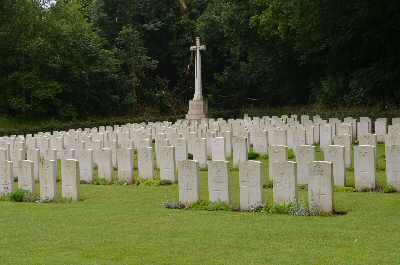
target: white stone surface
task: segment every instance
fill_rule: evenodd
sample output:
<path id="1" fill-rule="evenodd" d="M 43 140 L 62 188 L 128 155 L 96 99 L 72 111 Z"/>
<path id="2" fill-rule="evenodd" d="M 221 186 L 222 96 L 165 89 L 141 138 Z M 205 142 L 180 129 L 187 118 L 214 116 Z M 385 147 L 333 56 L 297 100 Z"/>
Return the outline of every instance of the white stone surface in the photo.
<path id="1" fill-rule="evenodd" d="M 309 171 L 310 167 L 309 164 L 316 160 L 316 153 L 315 148 L 314 146 L 306 145 L 299 145 L 301 146 L 297 146 L 296 151 L 297 173 L 297 184 L 299 185 L 303 185 L 308 184 L 308 180 L 310 172 Z"/>
<path id="2" fill-rule="evenodd" d="M 339 145 L 344 147 L 345 149 L 345 164 L 346 168 L 351 168 L 352 164 L 352 153 L 353 155 L 352 148 L 351 135 L 347 134 L 343 134 L 345 135 L 336 135 L 334 138 L 334 145 Z"/>
<path id="3" fill-rule="evenodd" d="M 35 192 L 34 168 L 34 162 L 29 160 L 24 160 L 22 161 L 21 162 L 20 169 L 18 177 L 18 188 L 28 192 L 33 193 Z"/>
<path id="4" fill-rule="evenodd" d="M 112 158 L 112 153 L 110 148 L 104 148 L 100 150 L 95 150 L 95 156 L 97 160 L 98 176 L 99 179 L 103 179 L 109 182 L 113 181 L 112 180 L 113 171 Z"/>
<path id="5" fill-rule="evenodd" d="M 263 173 L 264 171 L 262 163 L 259 161 L 245 161 L 240 163 L 239 168 L 240 197 L 240 209 L 245 210 L 249 210 L 254 209 L 258 207 L 264 206 L 263 183 Z"/>
<path id="6" fill-rule="evenodd" d="M 286 162 L 288 159 L 288 146 L 278 145 L 276 146 L 270 146 L 269 149 L 269 179 L 273 181 L 273 178 L 276 172 L 276 164 L 282 162 Z"/>
<path id="7" fill-rule="evenodd" d="M 39 176 L 40 182 L 40 200 L 43 201 L 51 201 L 55 199 L 57 192 L 57 161 L 53 160 L 41 160 L 40 163 L 40 172 Z"/>
<path id="8" fill-rule="evenodd" d="M 117 162 L 118 180 L 125 183 L 130 184 L 132 184 L 133 180 L 134 166 L 134 150 L 131 148 L 120 148 L 118 149 L 117 150 Z"/>
<path id="9" fill-rule="evenodd" d="M 385 118 L 380 118 L 375 121 L 375 133 L 377 136 L 377 141 L 380 143 L 384 143 L 385 139 L 385 135 L 387 134 L 387 119 Z"/>
<path id="10" fill-rule="evenodd" d="M 173 183 L 177 180 L 176 174 L 176 170 L 175 165 L 176 165 L 175 158 L 175 147 L 173 146 L 164 146 L 160 148 L 160 158 L 161 156 L 160 164 L 160 179 L 163 180 L 169 181 Z"/>
<path id="11" fill-rule="evenodd" d="M 375 189 L 376 182 L 375 147 L 368 145 L 360 145 L 355 147 L 354 169 L 355 185 L 356 190 L 360 191 L 369 190 Z"/>
<path id="12" fill-rule="evenodd" d="M 62 187 L 62 197 L 73 201 L 79 201 L 79 197 L 80 175 L 79 164 L 78 160 L 72 159 L 65 159 L 67 160 L 62 160 L 61 165 Z"/>
<path id="13" fill-rule="evenodd" d="M 13 167 L 13 162 L 11 161 L 1 161 L 0 164 L 0 196 L 6 196 L 13 191 L 14 182 Z"/>
<path id="14" fill-rule="evenodd" d="M 223 137 L 217 137 L 213 138 L 211 143 L 212 159 L 214 161 L 224 161 L 226 160 L 225 147 L 225 138 Z"/>
<path id="15" fill-rule="evenodd" d="M 225 140 L 225 153 L 227 157 L 231 157 L 232 155 L 232 148 L 233 150 L 232 143 L 232 132 L 230 131 L 224 131 L 223 134 L 223 136 Z"/>
<path id="16" fill-rule="evenodd" d="M 309 208 L 313 210 L 317 210 L 319 212 L 330 213 L 334 211 L 334 189 L 332 171 L 332 163 L 327 161 L 315 161 L 310 164 L 310 174 L 308 186 L 308 192 Z"/>
<path id="17" fill-rule="evenodd" d="M 254 152 L 259 154 L 262 155 L 267 155 L 268 153 L 268 132 L 264 130 L 259 129 L 255 131 L 254 135 L 253 144 L 253 148 Z"/>
<path id="18" fill-rule="evenodd" d="M 327 146 L 324 150 L 324 155 L 325 161 L 329 161 L 332 163 L 333 167 L 333 173 L 334 185 L 342 187 L 345 186 L 346 180 L 345 156 L 345 148 L 344 146 L 336 145 L 329 145 L 331 146 Z"/>
<path id="19" fill-rule="evenodd" d="M 274 177 L 273 190 L 273 196 L 274 204 L 281 205 L 286 205 L 297 202 L 297 177 L 296 163 L 291 161 L 287 161 L 285 162 L 281 162 L 276 164 L 276 173 Z"/>
<path id="20" fill-rule="evenodd" d="M 199 169 L 197 161 L 190 160 L 187 160 L 179 162 L 178 167 L 178 172 L 179 194 L 179 202 L 186 205 L 190 205 L 199 201 L 200 199 L 200 188 Z"/>
<path id="21" fill-rule="evenodd" d="M 180 161 L 183 161 L 188 159 L 188 149 L 187 142 L 185 138 L 177 138 L 176 141 L 175 152 L 176 164 L 176 168 Z"/>
<path id="22" fill-rule="evenodd" d="M 138 149 L 138 173 L 140 178 L 145 179 L 150 179 L 154 178 L 154 161 L 153 148 L 151 147 L 144 147 L 146 148 L 142 148 Z"/>
<path id="23" fill-rule="evenodd" d="M 203 169 L 207 168 L 207 139 L 205 138 L 197 138 L 195 141 L 194 145 L 193 156 L 193 160 L 196 160 L 198 163 L 200 168 Z"/>
<path id="24" fill-rule="evenodd" d="M 248 159 L 247 138 L 238 136 L 234 136 L 232 142 L 233 140 L 233 166 L 234 168 L 238 168 L 240 163 L 248 160 Z"/>
<path id="25" fill-rule="evenodd" d="M 320 143 L 321 149 L 325 148 L 327 146 L 332 144 L 332 129 L 331 125 L 327 124 L 323 124 L 325 125 L 320 125 Z"/>
<path id="26" fill-rule="evenodd" d="M 221 202 L 229 204 L 230 200 L 230 190 L 229 167 L 229 163 L 226 161 L 208 161 L 208 184 L 209 198 L 210 202 Z"/>
<path id="27" fill-rule="evenodd" d="M 93 179 L 94 158 L 93 150 L 91 149 L 82 149 L 78 151 L 78 157 L 80 172 L 80 178 L 83 182 L 88 183 L 92 183 Z"/>
<path id="28" fill-rule="evenodd" d="M 392 146 L 387 146 L 386 155 L 386 166 L 387 184 L 391 185 L 392 187 L 396 189 L 396 191 L 400 191 L 400 145 L 390 145 Z"/>

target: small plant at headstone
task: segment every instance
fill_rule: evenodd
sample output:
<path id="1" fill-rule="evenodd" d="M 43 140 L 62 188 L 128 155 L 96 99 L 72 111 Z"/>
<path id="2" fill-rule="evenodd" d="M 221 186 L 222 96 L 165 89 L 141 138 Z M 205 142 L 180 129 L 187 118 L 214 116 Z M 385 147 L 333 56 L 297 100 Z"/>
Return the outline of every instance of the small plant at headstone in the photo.
<path id="1" fill-rule="evenodd" d="M 291 209 L 291 205 L 290 204 L 288 205 L 275 205 L 269 209 L 270 213 L 283 214 L 288 214 L 290 209 Z"/>
<path id="2" fill-rule="evenodd" d="M 18 202 L 22 202 L 24 197 L 25 193 L 24 191 L 19 189 L 19 190 L 14 191 L 9 194 L 9 197 L 10 201 Z"/>
<path id="3" fill-rule="evenodd" d="M 346 186 L 344 187 L 335 186 L 335 190 L 333 191 L 338 192 L 356 192 L 356 189 L 353 187 Z"/>
<path id="4" fill-rule="evenodd" d="M 288 149 L 288 159 L 291 160 L 295 159 L 295 154 L 293 150 L 294 149 Z"/>
<path id="5" fill-rule="evenodd" d="M 288 214 L 291 216 L 318 216 L 322 214 L 317 210 L 315 209 L 310 209 L 300 203 L 293 203 L 288 206 Z"/>
<path id="6" fill-rule="evenodd" d="M 167 180 L 160 180 L 160 185 L 163 185 L 161 186 L 166 185 L 172 185 L 175 183 L 173 181 Z"/>
<path id="7" fill-rule="evenodd" d="M 262 160 L 267 160 L 269 158 L 268 155 L 264 155 L 266 154 L 260 156 L 261 161 Z"/>
<path id="8" fill-rule="evenodd" d="M 196 210 L 217 211 L 233 211 L 233 208 L 229 205 L 223 202 L 212 202 L 201 200 L 197 202 L 190 205 L 180 204 L 182 203 L 176 202 L 167 202 L 163 203 L 163 207 L 170 209 L 189 209 Z"/>
<path id="9" fill-rule="evenodd" d="M 94 177 L 92 184 L 97 185 L 111 185 L 112 183 L 112 182 L 105 180 L 107 179 L 96 177 Z"/>
<path id="10" fill-rule="evenodd" d="M 32 202 L 37 201 L 37 198 L 31 192 L 25 191 L 21 189 L 17 189 L 19 190 L 14 191 L 8 195 L 9 200 L 15 202 Z"/>
<path id="11" fill-rule="evenodd" d="M 389 184 L 387 184 L 383 186 L 383 192 L 386 193 L 393 193 L 397 192 L 396 188 Z"/>
<path id="12" fill-rule="evenodd" d="M 273 181 L 272 180 L 268 180 L 267 183 L 266 182 L 263 186 L 264 189 L 272 189 L 273 187 Z"/>
<path id="13" fill-rule="evenodd" d="M 161 184 L 161 182 L 159 178 L 148 179 L 144 179 L 141 178 L 137 179 L 135 183 L 136 183 L 137 186 L 142 185 L 142 184 L 146 186 L 160 186 Z"/>
<path id="14" fill-rule="evenodd" d="M 303 190 L 307 190 L 308 189 L 308 185 L 306 184 L 302 185 L 298 185 L 298 189 Z"/>
<path id="15" fill-rule="evenodd" d="M 193 154 L 190 154 L 189 152 L 188 156 L 188 160 L 193 160 Z"/>
<path id="16" fill-rule="evenodd" d="M 257 160 L 255 159 L 259 158 L 260 155 L 259 154 L 252 151 L 248 153 L 248 159 L 251 160 Z"/>
<path id="17" fill-rule="evenodd" d="M 232 210 L 230 206 L 228 204 L 221 202 L 215 202 L 203 201 L 199 201 L 191 206 L 190 208 L 198 210 L 217 211 L 230 211 Z"/>
<path id="18" fill-rule="evenodd" d="M 377 163 L 377 169 L 380 171 L 385 171 L 386 169 L 386 163 L 385 159 L 379 159 Z"/>
<path id="19" fill-rule="evenodd" d="M 182 209 L 186 208 L 185 205 L 178 202 L 166 202 L 162 204 L 163 206 L 164 207 L 168 209 Z"/>

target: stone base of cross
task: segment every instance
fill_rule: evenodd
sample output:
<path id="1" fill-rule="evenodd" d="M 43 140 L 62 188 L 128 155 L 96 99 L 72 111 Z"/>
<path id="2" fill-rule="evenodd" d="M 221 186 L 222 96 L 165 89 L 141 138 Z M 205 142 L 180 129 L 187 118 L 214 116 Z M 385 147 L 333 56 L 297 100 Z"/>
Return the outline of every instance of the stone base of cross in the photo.
<path id="1" fill-rule="evenodd" d="M 186 119 L 189 120 L 198 120 L 209 117 L 208 116 L 208 104 L 207 100 L 203 98 L 204 99 L 198 100 L 190 100 L 189 103 L 189 110 L 187 116 L 186 114 Z"/>

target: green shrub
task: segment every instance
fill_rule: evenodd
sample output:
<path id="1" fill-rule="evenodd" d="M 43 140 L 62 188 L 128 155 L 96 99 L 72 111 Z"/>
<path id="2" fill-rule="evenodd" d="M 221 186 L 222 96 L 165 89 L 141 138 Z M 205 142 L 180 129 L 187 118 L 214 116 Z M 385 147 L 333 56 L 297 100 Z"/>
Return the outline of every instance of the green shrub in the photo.
<path id="1" fill-rule="evenodd" d="M 396 188 L 389 184 L 387 184 L 383 186 L 383 192 L 386 193 L 393 193 L 397 192 Z"/>
<path id="2" fill-rule="evenodd" d="M 160 180 L 160 185 L 172 185 L 175 183 L 169 180 Z"/>
<path id="3" fill-rule="evenodd" d="M 294 149 L 288 149 L 288 159 L 291 160 L 295 159 L 295 154 L 293 150 Z"/>
<path id="4" fill-rule="evenodd" d="M 109 181 L 104 178 L 96 177 L 94 177 L 93 180 L 92 184 L 95 185 L 111 185 L 112 183 L 112 181 Z"/>
<path id="5" fill-rule="evenodd" d="M 160 179 L 158 178 L 148 179 L 138 178 L 135 183 L 136 183 L 137 186 L 142 185 L 142 184 L 146 186 L 158 186 L 162 185 Z"/>
<path id="6" fill-rule="evenodd" d="M 12 192 L 8 195 L 9 200 L 15 202 L 33 202 L 37 200 L 39 198 L 37 198 L 30 192 L 20 189 L 17 190 Z"/>
<path id="7" fill-rule="evenodd" d="M 196 210 L 217 211 L 230 211 L 234 210 L 227 204 L 222 202 L 217 202 L 213 203 L 208 201 L 201 200 L 197 202 L 190 205 L 187 205 L 179 203 L 173 202 L 169 202 L 163 203 L 163 207 L 170 209 L 189 209 Z"/>
<path id="8" fill-rule="evenodd" d="M 168 209 L 184 209 L 185 207 L 185 205 L 178 202 L 166 202 L 162 204 L 163 206 L 164 207 Z"/>
<path id="9" fill-rule="evenodd" d="M 260 155 L 259 154 L 252 151 L 251 150 L 248 154 L 248 159 L 251 160 L 257 160 L 255 159 L 259 158 Z"/>
<path id="10" fill-rule="evenodd" d="M 268 182 L 263 185 L 263 188 L 266 189 L 272 189 L 273 187 L 273 181 L 272 180 L 268 180 Z"/>
<path id="11" fill-rule="evenodd" d="M 335 187 L 334 191 L 337 192 L 356 192 L 356 189 L 353 187 L 346 186 L 344 187 L 335 186 Z"/>

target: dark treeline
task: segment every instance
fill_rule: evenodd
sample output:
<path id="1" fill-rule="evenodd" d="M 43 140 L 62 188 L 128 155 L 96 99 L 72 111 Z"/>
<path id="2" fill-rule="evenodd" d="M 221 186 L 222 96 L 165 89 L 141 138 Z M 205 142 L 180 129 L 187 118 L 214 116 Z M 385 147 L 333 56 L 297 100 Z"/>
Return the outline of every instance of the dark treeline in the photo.
<path id="1" fill-rule="evenodd" d="M 247 106 L 272 106 L 316 104 L 331 106 L 397 106 L 400 102 L 400 0 L 394 0 L 161 0 L 63 0 L 46 2 L 45 0 L 0 0 L 0 114 L 73 118 L 86 116 L 134 114 L 143 112 L 168 113 L 182 113 L 194 92 L 193 72 L 194 66 L 189 48 L 196 36 L 201 36 L 207 47 L 204 57 L 204 85 L 211 107 L 217 109 L 232 109 Z"/>

